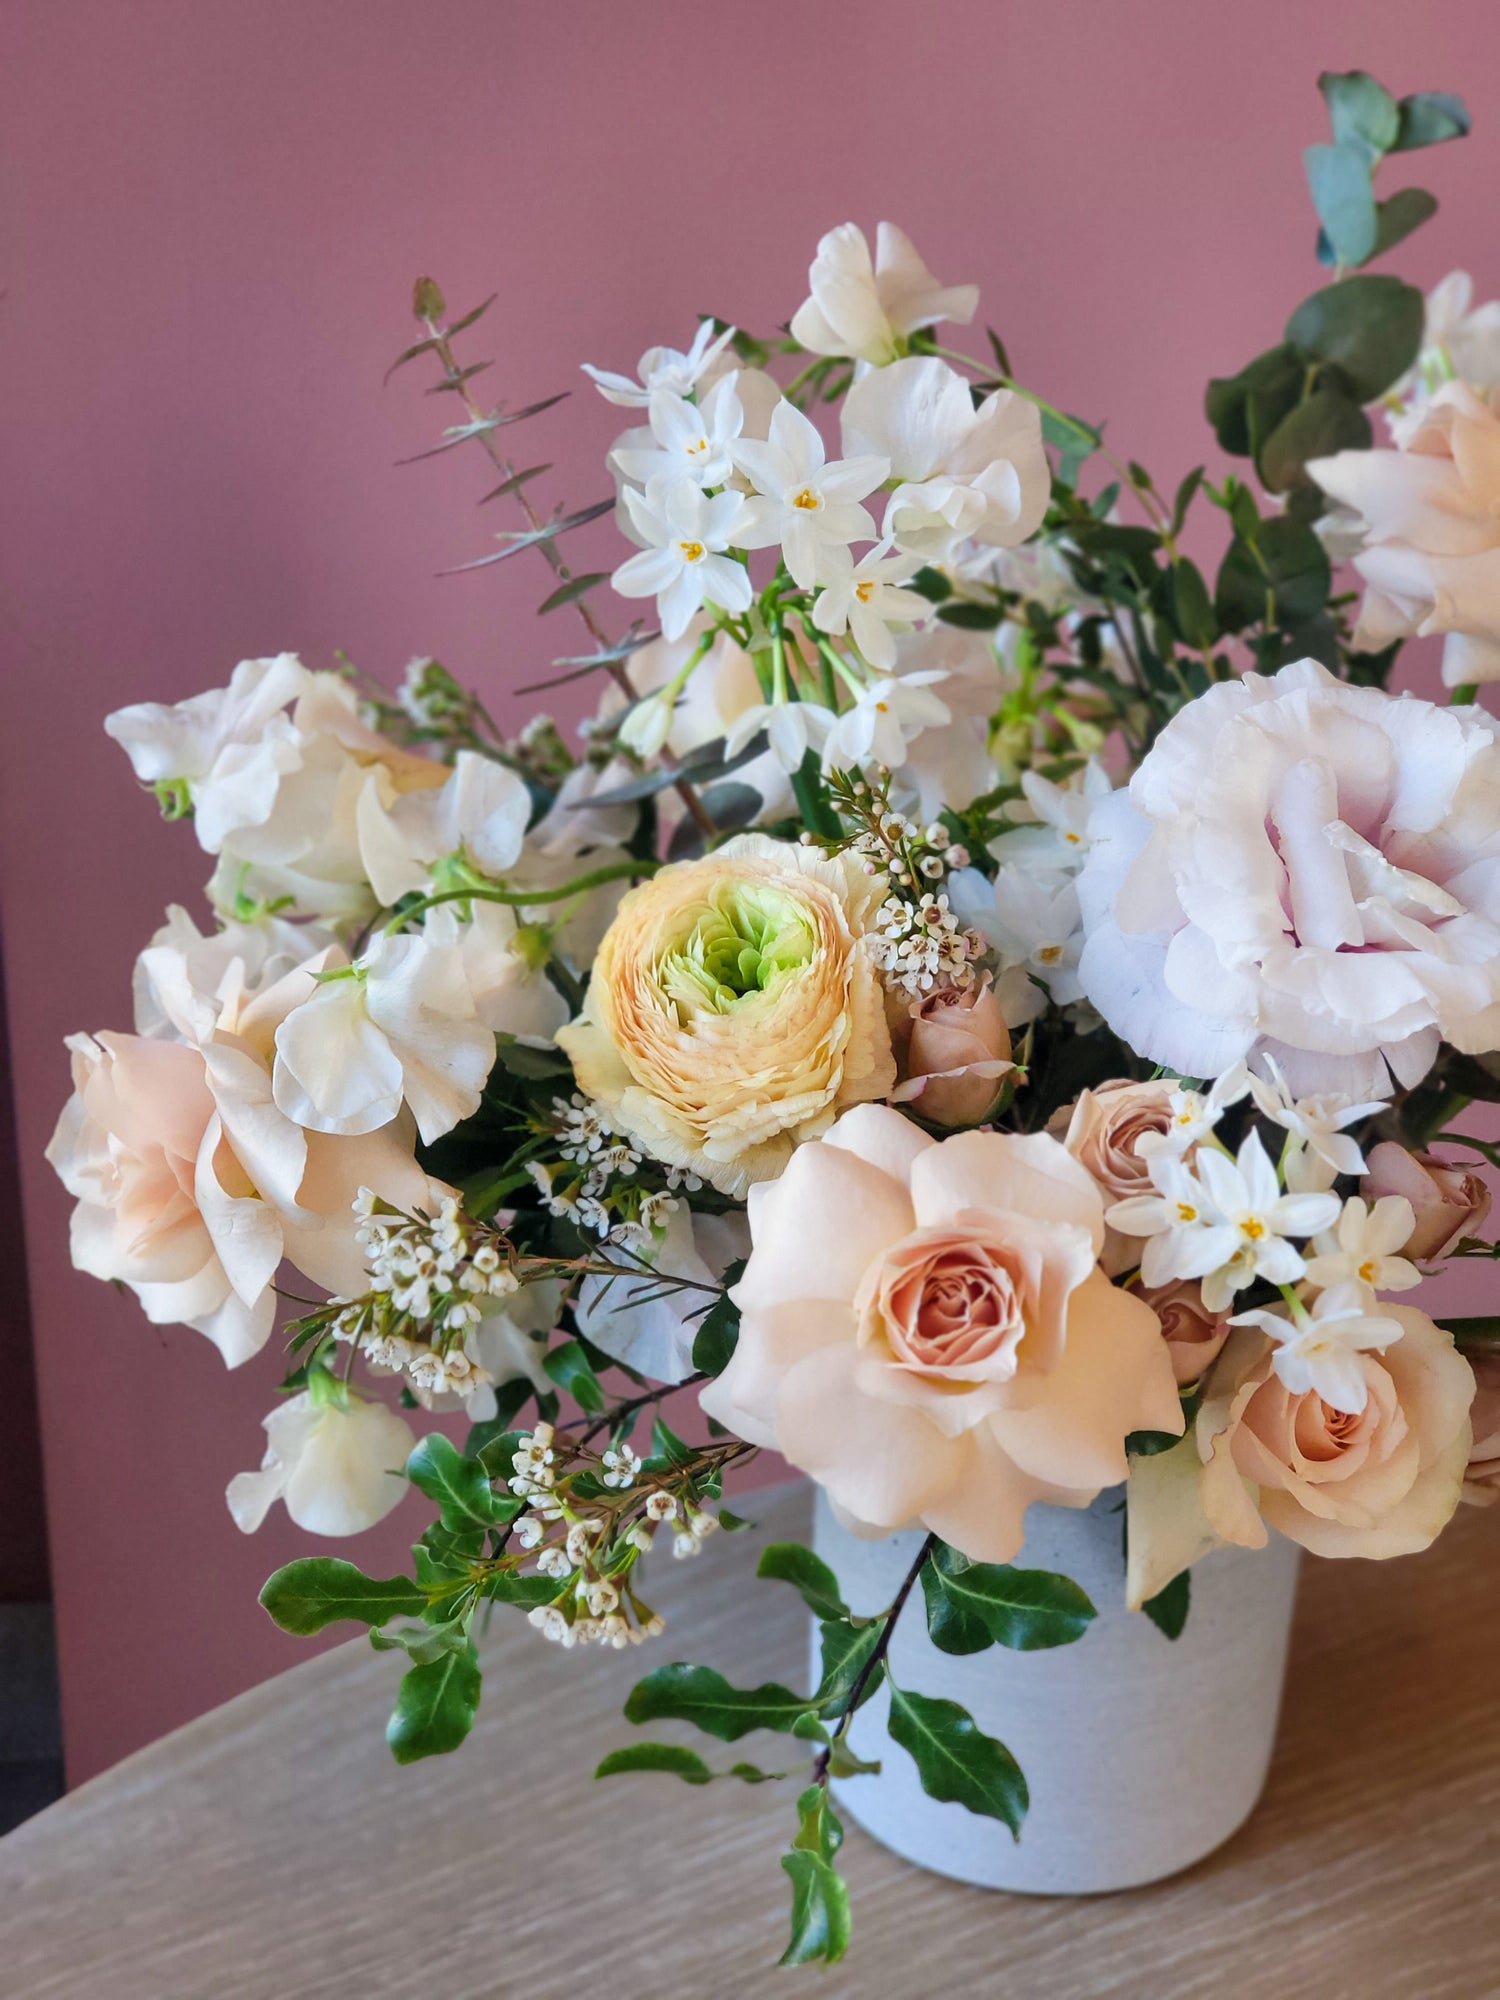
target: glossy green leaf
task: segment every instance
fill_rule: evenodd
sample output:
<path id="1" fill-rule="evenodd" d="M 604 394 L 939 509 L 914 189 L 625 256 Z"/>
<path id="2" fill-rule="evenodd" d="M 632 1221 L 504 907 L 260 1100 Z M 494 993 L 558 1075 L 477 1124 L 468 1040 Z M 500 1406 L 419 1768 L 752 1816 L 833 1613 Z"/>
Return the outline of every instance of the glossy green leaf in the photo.
<path id="1" fill-rule="evenodd" d="M 1197 648 L 1211 647 L 1218 634 L 1210 596 L 1201 572 L 1191 560 L 1182 557 L 1165 573 L 1171 621 L 1178 635 L 1185 644 Z"/>
<path id="2" fill-rule="evenodd" d="M 1258 356 L 1235 376 L 1210 380 L 1205 397 L 1205 413 L 1223 450 L 1239 456 L 1249 456 L 1302 398 L 1307 365 L 1285 343 Z"/>
<path id="3" fill-rule="evenodd" d="M 600 1415 L 607 1407 L 606 1395 L 580 1343 L 574 1338 L 551 1348 L 544 1357 L 543 1365 L 546 1375 L 572 1397 L 581 1409 L 589 1415 Z"/>
<path id="4" fill-rule="evenodd" d="M 728 1297 L 728 1288 L 734 1285 L 743 1273 L 745 1260 L 737 1260 L 724 1273 L 725 1294 L 715 1301 L 699 1321 L 693 1344 L 692 1359 L 694 1370 L 712 1376 L 720 1375 L 732 1357 L 739 1338 L 740 1308 Z"/>
<path id="5" fill-rule="evenodd" d="M 877 1620 L 858 1626 L 837 1620 L 824 1620 L 821 1624 L 821 1677 L 814 1701 L 820 1715 L 832 1721 L 846 1713 L 857 1683 L 865 1673 L 882 1635 L 885 1621 Z M 861 1704 L 879 1687 L 883 1669 L 877 1666 L 863 1681 L 859 1697 Z"/>
<path id="6" fill-rule="evenodd" d="M 937 1800 L 961 1804 L 973 1813 L 997 1819 L 1007 1825 L 1018 1840 L 1029 1802 L 1025 1780 L 1012 1755 L 1002 1744 L 980 1731 L 966 1710 L 954 1702 L 906 1692 L 892 1684 L 888 1730 L 893 1740 L 913 1757 L 924 1792 Z"/>
<path id="7" fill-rule="evenodd" d="M 842 1958 L 849 1944 L 851 1929 L 847 1887 L 833 1864 L 843 1840 L 843 1830 L 825 1786 L 808 1786 L 797 1800 L 798 1828 L 790 1853 L 782 1858 L 782 1866 L 794 1885 L 790 1943 L 780 1962 L 786 1965 L 822 1960 L 832 1964 Z"/>
<path id="8" fill-rule="evenodd" d="M 1221 629 L 1234 633 L 1258 623 L 1295 624 L 1314 617 L 1325 606 L 1331 585 L 1331 569 L 1326 551 L 1313 529 L 1290 517 L 1271 517 L 1257 524 L 1253 542 L 1237 535 L 1226 553 L 1216 581 L 1215 610 Z"/>
<path id="9" fill-rule="evenodd" d="M 372 1647 L 377 1651 L 404 1650 L 415 1664 L 427 1664 L 449 1653 L 462 1652 L 467 1642 L 466 1620 L 460 1618 L 436 1624 L 423 1622 L 390 1625 L 383 1629 L 372 1630 L 369 1636 Z"/>
<path id="10" fill-rule="evenodd" d="M 326 1557 L 297 1559 L 274 1572 L 260 1591 L 259 1601 L 282 1630 L 307 1636 L 343 1619 L 375 1627 L 401 1615 L 419 1615 L 426 1606 L 427 1596 L 410 1577 L 400 1576 L 384 1580 L 371 1579 L 348 1560 Z"/>
<path id="11" fill-rule="evenodd" d="M 447 1753 L 457 1748 L 470 1731 L 477 1711 L 483 1684 L 475 1646 L 469 1641 L 461 1652 L 450 1652 L 431 1662 L 414 1666 L 403 1677 L 394 1711 L 387 1726 L 386 1739 L 398 1763 L 406 1764 L 430 1755 Z"/>
<path id="12" fill-rule="evenodd" d="M 1142 1604 L 1142 1610 L 1169 1640 L 1176 1640 L 1181 1634 L 1187 1621 L 1190 1605 L 1190 1571 L 1184 1570 L 1153 1597 Z"/>
<path id="13" fill-rule="evenodd" d="M 940 1649 L 954 1654 L 973 1653 L 994 1642 L 1015 1650 L 1041 1650 L 1072 1643 L 1081 1637 L 1097 1612 L 1087 1594 L 1071 1578 L 1049 1571 L 970 1562 L 953 1549 L 941 1544 L 922 1574 L 930 1637 Z"/>
<path id="14" fill-rule="evenodd" d="M 810 1610 L 820 1619 L 848 1621 L 850 1613 L 842 1599 L 836 1575 L 812 1550 L 795 1543 L 771 1544 L 764 1550 L 757 1568 L 757 1577 L 786 1581 L 797 1589 Z"/>
<path id="15" fill-rule="evenodd" d="M 653 1743 L 640 1743 L 612 1751 L 600 1762 L 594 1774 L 596 1779 L 624 1773 L 657 1772 L 672 1774 L 691 1784 L 700 1785 L 710 1783 L 715 1773 L 697 1753 L 683 1746 Z"/>
<path id="16" fill-rule="evenodd" d="M 637 1683 L 626 1700 L 624 1712 L 629 1721 L 638 1724 L 661 1719 L 683 1720 L 721 1741 L 731 1742 L 757 1728 L 788 1734 L 797 1718 L 813 1705 L 779 1684 L 767 1683 L 750 1690 L 735 1689 L 720 1673 L 707 1667 L 676 1663 L 658 1668 Z"/>
<path id="17" fill-rule="evenodd" d="M 412 1484 L 439 1505 L 443 1525 L 461 1529 L 473 1526 L 486 1527 L 512 1520 L 520 1510 L 520 1502 L 508 1493 L 495 1493 L 484 1465 L 477 1459 L 464 1457 L 442 1433 L 432 1432 L 420 1440 L 407 1461 L 406 1472 Z"/>

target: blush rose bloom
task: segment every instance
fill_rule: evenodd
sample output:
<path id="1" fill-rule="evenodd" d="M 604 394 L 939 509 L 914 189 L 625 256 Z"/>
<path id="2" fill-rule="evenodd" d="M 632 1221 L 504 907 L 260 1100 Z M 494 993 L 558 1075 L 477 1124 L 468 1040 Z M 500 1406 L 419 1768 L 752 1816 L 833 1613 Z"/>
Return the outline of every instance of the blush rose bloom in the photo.
<path id="1" fill-rule="evenodd" d="M 1413 1231 L 1403 1248 L 1408 1258 L 1423 1261 L 1446 1255 L 1462 1237 L 1478 1233 L 1491 1209 L 1492 1193 L 1480 1176 L 1429 1153 L 1412 1153 L 1393 1141 L 1383 1141 L 1370 1150 L 1360 1192 L 1370 1204 L 1386 1196 L 1403 1196 L 1411 1205 L 1415 1219 Z"/>
<path id="2" fill-rule="evenodd" d="M 572 1060 L 580 1088 L 602 1106 L 613 1127 L 658 1160 L 689 1169 L 731 1197 L 780 1172 L 797 1144 L 820 1134 L 848 1104 L 885 1097 L 896 1079 L 882 995 L 866 932 L 881 891 L 856 861 L 750 834 L 734 838 L 708 858 L 670 865 L 625 896 L 598 952 L 582 1013 L 555 1037 Z"/>
<path id="3" fill-rule="evenodd" d="M 1120 1081 L 1082 1092 L 1074 1104 L 1057 1112 L 1048 1127 L 1092 1176 L 1109 1206 L 1114 1202 L 1155 1192 L 1147 1162 L 1135 1149 L 1143 1135 L 1167 1133 L 1172 1123 L 1171 1101 L 1175 1083 L 1170 1079 L 1141 1082 Z M 1101 1265 L 1111 1277 L 1130 1269 L 1140 1262 L 1140 1242 L 1107 1227 Z"/>
<path id="4" fill-rule="evenodd" d="M 1446 634 L 1442 676 L 1447 687 L 1500 679 L 1500 414 L 1467 383 L 1449 382 L 1408 416 L 1392 423 L 1395 449 L 1347 451 L 1308 461 L 1307 471 L 1325 493 L 1360 516 L 1363 543 L 1351 560 L 1368 587 L 1353 642 L 1371 652 L 1413 635 Z"/>
<path id="5" fill-rule="evenodd" d="M 1500 1046 L 1500 745 L 1494 721 L 1475 708 L 1450 708 L 1341 682 L 1308 659 L 1267 678 L 1253 674 L 1214 687 L 1182 710 L 1162 733 L 1127 787 L 1097 803 L 1089 820 L 1090 852 L 1077 886 L 1086 936 L 1078 971 L 1086 995 L 1118 1035 L 1143 1056 L 1188 1076 L 1215 1077 L 1239 1060 L 1269 1053 L 1299 1096 L 1338 1089 L 1357 1101 L 1389 1094 L 1389 1072 L 1409 1086 L 1429 1069 L 1441 1039 L 1470 1054 Z"/>
<path id="6" fill-rule="evenodd" d="M 1051 1137 L 969 1132 L 937 1142 L 889 1107 L 861 1106 L 845 1114 L 823 1140 L 798 1148 L 780 1179 L 750 1190 L 751 1259 L 732 1295 L 742 1311 L 739 1341 L 728 1367 L 699 1397 L 705 1413 L 751 1443 L 778 1450 L 826 1489 L 840 1519 L 856 1533 L 878 1536 L 916 1522 L 977 1561 L 1009 1561 L 1021 1546 L 1026 1508 L 1037 1500 L 1080 1508 L 1126 1475 L 1125 1435 L 1137 1429 L 1182 1430 L 1180 1403 L 1156 1317 L 1140 1300 L 1111 1286 L 1095 1262 L 1103 1239 L 1102 1200 L 1090 1177 Z"/>
<path id="7" fill-rule="evenodd" d="M 1157 1316 L 1179 1388 L 1187 1389 L 1199 1382 L 1224 1347 L 1230 1332 L 1228 1313 L 1214 1313 L 1204 1304 L 1200 1280 L 1177 1280 L 1157 1288 L 1141 1288 L 1141 1296 Z"/>
<path id="8" fill-rule="evenodd" d="M 1500 1503 L 1500 1353 L 1480 1353 L 1469 1356 L 1476 1381 L 1476 1392 L 1471 1414 L 1473 1441 L 1463 1487 L 1463 1499 L 1470 1504 L 1488 1506 Z"/>
<path id="9" fill-rule="evenodd" d="M 894 1029 L 902 1078 L 892 1094 L 894 1102 L 910 1103 L 921 1118 L 945 1127 L 979 1124 L 992 1114 L 1003 1092 L 1005 1079 L 1014 1069 L 1009 1031 L 991 983 L 986 979 L 967 988 L 939 990 L 909 1004 Z"/>

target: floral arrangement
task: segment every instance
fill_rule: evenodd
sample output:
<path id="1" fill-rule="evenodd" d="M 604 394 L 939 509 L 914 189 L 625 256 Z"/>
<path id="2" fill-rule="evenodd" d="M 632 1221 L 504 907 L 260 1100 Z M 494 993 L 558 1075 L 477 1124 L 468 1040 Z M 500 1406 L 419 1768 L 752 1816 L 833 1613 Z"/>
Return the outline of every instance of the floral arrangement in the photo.
<path id="1" fill-rule="evenodd" d="M 1123 1486 L 1128 1546 L 1120 1588 L 1172 1640 L 1189 1616 L 1192 1563 L 1279 1532 L 1322 1556 L 1386 1558 L 1428 1546 L 1461 1501 L 1500 1496 L 1500 1320 L 1436 1322 L 1407 1296 L 1446 1260 L 1486 1257 L 1488 1142 L 1453 1128 L 1471 1101 L 1500 1101 L 1500 733 L 1474 686 L 1500 677 L 1500 302 L 1475 309 L 1462 273 L 1431 295 L 1370 269 L 1434 210 L 1419 188 L 1373 193 L 1382 163 L 1468 129 L 1457 98 L 1392 95 L 1361 72 L 1322 77 L 1333 137 L 1306 155 L 1328 280 L 1291 314 L 1283 342 L 1208 387 L 1207 417 L 1245 477 L 1191 472 L 1171 489 L 1020 383 L 995 332 L 972 355 L 950 344 L 979 310 L 974 286 L 940 284 L 899 228 L 831 230 L 786 333 L 766 340 L 706 319 L 684 350 L 650 348 L 635 374 L 586 371 L 629 426 L 607 446 L 612 498 L 548 512 L 506 433 L 545 410 L 482 401 L 473 329 L 424 279 L 403 366 L 427 365 L 460 414 L 434 449 L 489 460 L 488 492 L 525 520 L 469 570 L 534 552 L 553 572 L 542 613 L 580 617 L 590 640 L 544 687 L 597 675 L 604 692 L 576 750 L 545 714 L 510 735 L 442 664 L 414 661 L 394 698 L 345 663 L 312 671 L 290 655 L 242 662 L 222 689 L 108 718 L 137 775 L 212 860 L 209 929 L 175 907 L 135 966 L 135 1031 L 72 1037 L 74 1088 L 49 1154 L 72 1196 L 74 1263 L 134 1291 L 150 1321 L 196 1327 L 238 1368 L 271 1343 L 283 1299 L 301 1296 L 261 1463 L 228 1484 L 233 1519 L 250 1533 L 277 1501 L 311 1535 L 355 1535 L 415 1492 L 433 1511 L 409 1573 L 381 1581 L 323 1555 L 278 1570 L 261 1602 L 292 1633 L 352 1620 L 406 1660 L 387 1739 L 402 1762 L 457 1746 L 481 1698 L 475 1619 L 509 1605 L 561 1648 L 652 1639 L 646 1572 L 741 1524 L 722 1497 L 759 1451 L 779 1451 L 859 1534 L 924 1529 L 919 1560 L 882 1616 L 855 1617 L 810 1549 L 768 1547 L 760 1574 L 795 1585 L 823 1625 L 818 1685 L 741 1689 L 707 1665 L 655 1665 L 628 1698 L 632 1723 L 678 1717 L 724 1743 L 771 1730 L 798 1763 L 790 1961 L 840 1956 L 850 1929 L 829 1780 L 861 1771 L 845 1732 L 884 1675 L 895 1619 L 923 1615 L 940 1649 L 1063 1644 L 1095 1614 L 1070 1579 L 1014 1567 L 1034 1501 L 1077 1508 Z M 1022 1830 L 1025 1777 L 957 1705 L 891 1685 L 892 1731 L 931 1793 Z M 1404 640 L 1442 632 L 1446 706 L 1388 688 Z M 601 1767 L 734 1781 L 684 1745 L 635 1742 Z M 609 512 L 629 548 L 611 574 L 572 571 L 563 539 Z M 1225 544 L 1211 585 L 1195 556 L 1213 518 Z"/>

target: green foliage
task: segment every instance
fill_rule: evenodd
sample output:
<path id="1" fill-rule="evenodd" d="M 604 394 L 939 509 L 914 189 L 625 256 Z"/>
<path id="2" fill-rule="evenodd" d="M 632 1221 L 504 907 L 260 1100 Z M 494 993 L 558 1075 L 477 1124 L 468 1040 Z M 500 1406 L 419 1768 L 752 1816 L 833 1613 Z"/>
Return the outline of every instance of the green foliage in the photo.
<path id="1" fill-rule="evenodd" d="M 847 1712 L 859 1683 L 858 1701 L 861 1705 L 877 1689 L 884 1669 L 878 1664 L 871 1670 L 870 1662 L 880 1644 L 885 1627 L 883 1619 L 859 1625 L 832 1619 L 821 1621 L 821 1679 L 812 1703 L 823 1717 L 834 1721 Z"/>
<path id="2" fill-rule="evenodd" d="M 1190 1571 L 1184 1570 L 1153 1597 L 1142 1604 L 1142 1610 L 1169 1640 L 1176 1640 L 1185 1628 L 1190 1606 Z"/>
<path id="3" fill-rule="evenodd" d="M 653 1743 L 639 1743 L 607 1753 L 594 1773 L 596 1780 L 623 1773 L 659 1772 L 672 1774 L 691 1784 L 703 1785 L 712 1781 L 714 1772 L 697 1753 L 683 1746 Z"/>
<path id="4" fill-rule="evenodd" d="M 798 1590 L 811 1612 L 820 1619 L 848 1621 L 851 1614 L 842 1599 L 836 1575 L 812 1550 L 795 1543 L 771 1544 L 764 1550 L 757 1568 L 757 1577 L 786 1581 Z"/>
<path id="5" fill-rule="evenodd" d="M 414 1664 L 428 1664 L 441 1658 L 444 1654 L 462 1652 L 468 1642 L 467 1615 L 440 1622 L 390 1626 L 383 1630 L 372 1630 L 369 1636 L 372 1647 L 378 1651 L 404 1650 Z"/>
<path id="6" fill-rule="evenodd" d="M 1290 517 L 1278 516 L 1259 521 L 1250 535 L 1236 535 L 1225 555 L 1216 580 L 1215 609 L 1222 630 L 1235 633 L 1253 624 L 1293 626 L 1303 623 L 1324 609 L 1331 585 L 1331 570 L 1326 550 L 1312 529 Z"/>
<path id="7" fill-rule="evenodd" d="M 1012 1755 L 1002 1744 L 980 1731 L 969 1713 L 955 1702 L 905 1692 L 891 1683 L 890 1737 L 913 1757 L 924 1792 L 935 1799 L 962 1804 L 970 1811 L 1005 1823 L 1018 1840 L 1029 1802 L 1025 1780 Z"/>
<path id="8" fill-rule="evenodd" d="M 479 1459 L 462 1456 L 443 1434 L 434 1432 L 422 1437 L 407 1461 L 406 1473 L 412 1484 L 439 1505 L 441 1525 L 454 1529 L 485 1528 L 510 1522 L 519 1512 L 522 1504 L 510 1494 L 495 1492 L 484 1465 Z"/>
<path id="9" fill-rule="evenodd" d="M 473 1641 L 466 1641 L 461 1650 L 446 1652 L 430 1662 L 413 1666 L 403 1677 L 394 1710 L 386 1728 L 386 1740 L 397 1762 L 403 1764 L 456 1749 L 471 1730 L 480 1700 L 482 1677 Z"/>
<path id="10" fill-rule="evenodd" d="M 659 1667 L 637 1683 L 626 1700 L 625 1718 L 636 1725 L 665 1718 L 685 1721 L 721 1741 L 733 1742 L 756 1728 L 789 1734 L 797 1718 L 808 1711 L 812 1704 L 779 1684 L 767 1683 L 750 1690 L 735 1689 L 720 1673 L 707 1667 L 676 1663 Z"/>
<path id="11" fill-rule="evenodd" d="M 543 1366 L 548 1377 L 573 1398 L 580 1408 L 588 1415 L 601 1415 L 608 1406 L 604 1390 L 579 1340 L 573 1339 L 552 1347 L 545 1356 Z"/>
<path id="12" fill-rule="evenodd" d="M 739 1338 L 740 1310 L 727 1293 L 743 1274 L 746 1260 L 740 1259 L 729 1266 L 723 1274 L 724 1292 L 700 1319 L 693 1343 L 692 1360 L 695 1371 L 715 1377 L 723 1372 L 734 1352 Z"/>
<path id="13" fill-rule="evenodd" d="M 1361 403 L 1373 401 L 1404 373 L 1416 359 L 1423 332 L 1425 308 L 1421 292 L 1396 277 L 1363 273 L 1313 293 L 1292 315 L 1286 326 L 1286 342 L 1305 364 L 1336 368 L 1351 394 Z"/>
<path id="14" fill-rule="evenodd" d="M 820 1960 L 832 1965 L 844 1956 L 851 1937 L 851 1923 L 847 1886 L 833 1864 L 844 1833 L 824 1786 L 810 1785 L 798 1799 L 799 1827 L 790 1852 L 782 1857 L 782 1866 L 792 1882 L 791 1940 L 779 1963 L 785 1966 Z"/>
<path id="15" fill-rule="evenodd" d="M 347 1560 L 329 1557 L 300 1558 L 275 1571 L 261 1590 L 259 1601 L 280 1628 L 301 1636 L 310 1635 L 344 1619 L 375 1627 L 397 1616 L 421 1614 L 428 1602 L 423 1591 L 406 1575 L 378 1581 L 369 1577 Z"/>
<path id="16" fill-rule="evenodd" d="M 1052 1572 L 970 1562 L 956 1551 L 940 1543 L 921 1575 L 931 1639 L 942 1650 L 956 1655 L 977 1652 L 994 1643 L 1024 1651 L 1045 1649 L 1076 1642 L 1097 1613 L 1087 1594 L 1071 1578 Z"/>
<path id="17" fill-rule="evenodd" d="M 1360 267 L 1392 248 L 1437 211 L 1436 198 L 1421 188 L 1401 189 L 1384 201 L 1376 201 L 1372 178 L 1385 156 L 1464 135 L 1470 124 L 1462 99 L 1439 93 L 1424 93 L 1398 101 L 1367 72 L 1322 74 L 1318 85 L 1328 105 L 1333 144 L 1310 146 L 1304 156 L 1309 187 L 1321 225 L 1317 249 L 1321 262 L 1346 268 Z"/>

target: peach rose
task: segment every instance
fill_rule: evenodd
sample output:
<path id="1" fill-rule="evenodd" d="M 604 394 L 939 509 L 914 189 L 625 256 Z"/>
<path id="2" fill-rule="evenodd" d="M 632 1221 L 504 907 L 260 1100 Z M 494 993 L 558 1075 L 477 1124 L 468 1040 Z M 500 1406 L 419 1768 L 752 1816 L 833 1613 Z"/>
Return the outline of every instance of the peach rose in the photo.
<path id="1" fill-rule="evenodd" d="M 1004 1078 L 1013 1071 L 1010 1035 L 991 983 L 986 979 L 967 988 L 940 990 L 909 1003 L 904 1020 L 898 1017 L 895 1033 L 902 1079 L 893 1093 L 893 1102 L 910 1102 L 921 1117 L 941 1126 L 977 1125 L 993 1113 L 1004 1088 Z"/>
<path id="2" fill-rule="evenodd" d="M 1137 1429 L 1182 1430 L 1182 1415 L 1168 1356 L 1150 1307 L 1110 1285 L 1096 1264 L 1103 1231 L 1100 1191 L 1060 1144 L 1045 1135 L 965 1132 L 938 1143 L 889 1107 L 866 1105 L 847 1112 L 822 1140 L 798 1148 L 779 1180 L 750 1190 L 751 1258 L 733 1295 L 742 1312 L 739 1342 L 726 1371 L 700 1394 L 704 1411 L 747 1441 L 777 1449 L 826 1488 L 840 1518 L 856 1532 L 880 1535 L 915 1521 L 978 1561 L 1009 1561 L 1021 1546 L 1026 1508 L 1037 1499 L 1080 1508 L 1126 1475 L 1125 1435 Z"/>
<path id="3" fill-rule="evenodd" d="M 1199 1381 L 1223 1348 L 1230 1332 L 1227 1314 L 1214 1314 L 1203 1304 L 1201 1280 L 1180 1280 L 1155 1288 L 1142 1287 L 1139 1294 L 1157 1315 L 1179 1388 L 1187 1388 Z"/>
<path id="4" fill-rule="evenodd" d="M 601 1104 L 614 1127 L 655 1158 L 691 1170 L 731 1197 L 781 1172 L 797 1144 L 820 1134 L 851 1103 L 885 1097 L 896 1079 L 883 1000 L 866 933 L 881 891 L 856 861 L 749 833 L 731 840 L 709 857 L 668 866 L 624 897 L 596 957 L 582 1013 L 555 1037 L 571 1058 L 581 1090 Z"/>
<path id="5" fill-rule="evenodd" d="M 1144 1134 L 1166 1132 L 1171 1124 L 1172 1079 L 1143 1082 L 1120 1081 L 1083 1092 L 1074 1104 L 1055 1113 L 1048 1128 L 1092 1176 L 1108 1203 L 1154 1192 L 1147 1163 L 1135 1149 Z M 1141 1260 L 1139 1242 L 1108 1228 L 1100 1263 L 1111 1276 L 1130 1269 Z"/>
<path id="6" fill-rule="evenodd" d="M 1491 1208 L 1491 1192 L 1480 1177 L 1429 1153 L 1413 1154 L 1395 1142 L 1383 1141 L 1369 1151 L 1361 1192 L 1370 1203 L 1386 1195 L 1404 1196 L 1412 1205 L 1416 1225 L 1404 1248 L 1408 1258 L 1426 1260 L 1445 1255 L 1463 1237 L 1480 1229 Z"/>
<path id="7" fill-rule="evenodd" d="M 178 1039 L 109 1033 L 71 1036 L 74 1088 L 46 1155 L 77 1204 L 70 1224 L 74 1267 L 130 1287 L 153 1324 L 184 1323 L 208 1335 L 232 1368 L 260 1351 L 275 1321 L 274 1277 L 284 1256 L 316 1283 L 343 1294 L 363 1289 L 364 1260 L 356 1240 L 352 1202 L 362 1184 L 406 1208 L 425 1199 L 431 1184 L 414 1162 L 409 1124 L 353 1140 L 305 1133 L 277 1110 L 272 1099 L 269 1059 L 274 1026 L 313 983 L 305 966 L 253 996 L 242 987 L 243 960 L 231 960 L 212 999 L 191 983 L 191 954 L 170 946 L 143 953 L 139 980 L 145 1009 L 177 1030 Z"/>
<path id="8" fill-rule="evenodd" d="M 1477 1384 L 1471 1414 L 1473 1441 L 1463 1489 L 1463 1499 L 1473 1504 L 1489 1506 L 1500 1500 L 1500 1352 L 1482 1352 L 1468 1356 Z"/>
<path id="9" fill-rule="evenodd" d="M 1382 1558 L 1419 1551 L 1433 1541 L 1456 1508 L 1471 1446 L 1472 1373 L 1448 1333 L 1419 1310 L 1382 1300 L 1381 1315 L 1401 1322 L 1403 1336 L 1382 1352 L 1362 1351 L 1356 1356 L 1368 1389 L 1365 1410 L 1354 1416 L 1332 1409 L 1313 1392 L 1293 1393 L 1273 1371 L 1271 1344 L 1254 1329 L 1237 1329 L 1219 1362 L 1196 1423 L 1205 1511 L 1222 1540 L 1249 1546 L 1264 1546 L 1268 1524 L 1318 1555 Z M 1259 1491 L 1258 1506 L 1245 1483 Z"/>

